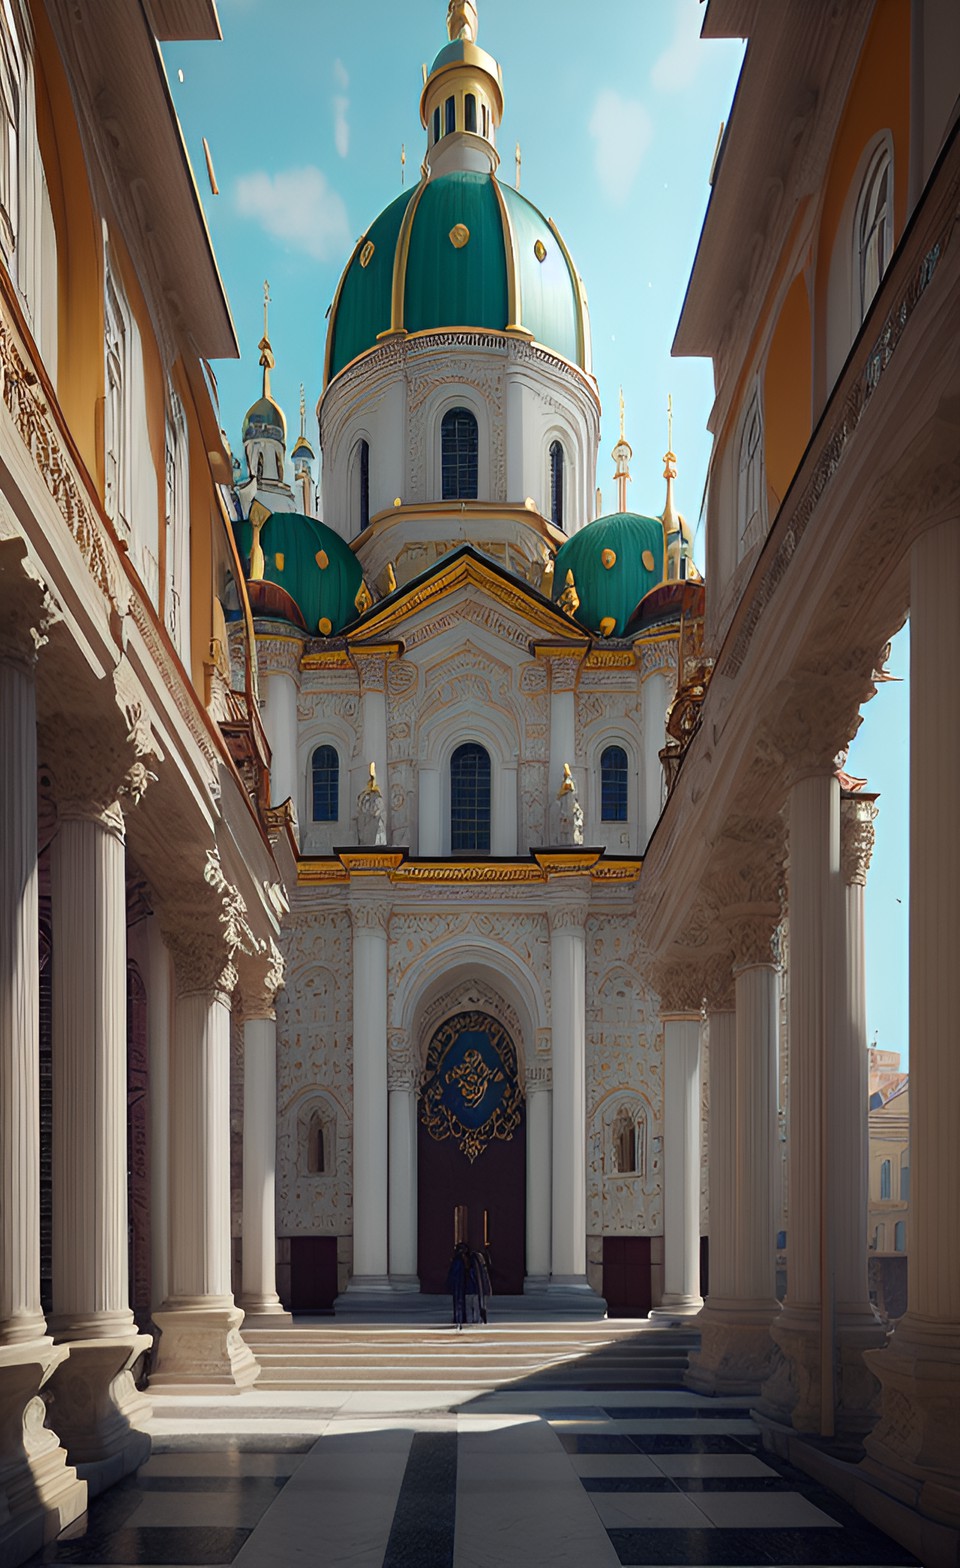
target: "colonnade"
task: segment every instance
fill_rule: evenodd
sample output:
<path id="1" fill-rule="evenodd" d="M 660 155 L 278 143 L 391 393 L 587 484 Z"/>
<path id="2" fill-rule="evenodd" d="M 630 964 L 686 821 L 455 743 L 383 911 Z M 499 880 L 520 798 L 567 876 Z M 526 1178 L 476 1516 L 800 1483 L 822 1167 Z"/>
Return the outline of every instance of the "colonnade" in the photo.
<path id="1" fill-rule="evenodd" d="M 0 576 L 0 1073 L 0 1433 L 0 1552 L 33 1550 L 84 1510 L 88 1496 L 138 1467 L 149 1454 L 149 1402 L 134 1377 L 154 1337 L 139 1330 L 131 1310 L 128 1274 L 127 913 L 126 822 L 148 783 L 140 738 L 119 706 L 82 724 L 60 717 L 44 744 L 45 769 L 57 816 L 49 854 L 52 939 L 52 1312 L 46 1322 L 40 1296 L 40 1116 L 37 664 L 45 601 L 24 577 L 11 601 Z M 269 1117 L 249 1116 L 247 1224 L 251 1232 L 243 1284 L 261 1313 L 276 1306 L 272 1174 L 275 1111 L 267 1102 L 275 1082 L 272 997 L 281 980 L 278 950 L 244 930 L 244 902 L 226 882 L 215 853 L 209 852 L 193 888 L 149 918 L 148 956 L 153 1288 L 159 1338 L 153 1381 L 166 1386 L 239 1390 L 250 1385 L 260 1370 L 237 1332 L 243 1316 L 231 1293 L 229 1068 L 231 1012 L 241 945 L 251 977 L 247 1014 L 249 1090 L 263 1098 Z M 46 1394 L 52 1393 L 53 1427 L 46 1426 Z"/>

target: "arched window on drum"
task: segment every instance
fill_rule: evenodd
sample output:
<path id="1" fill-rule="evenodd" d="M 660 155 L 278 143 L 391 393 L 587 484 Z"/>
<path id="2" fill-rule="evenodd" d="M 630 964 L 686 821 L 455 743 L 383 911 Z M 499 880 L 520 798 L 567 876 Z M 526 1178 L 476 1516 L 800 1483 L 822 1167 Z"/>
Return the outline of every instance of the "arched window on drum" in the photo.
<path id="1" fill-rule="evenodd" d="M 314 822 L 336 822 L 339 818 L 339 758 L 336 749 L 327 743 L 314 749 L 311 763 L 312 815 Z"/>
<path id="2" fill-rule="evenodd" d="M 458 407 L 449 410 L 444 414 L 441 424 L 441 483 L 442 499 L 478 499 L 478 427 L 475 415 L 468 408 Z"/>
<path id="3" fill-rule="evenodd" d="M 553 524 L 559 528 L 564 529 L 564 476 L 565 460 L 563 447 L 559 440 L 554 440 L 549 449 L 550 469 L 550 513 Z"/>
<path id="4" fill-rule="evenodd" d="M 489 853 L 491 845 L 491 766 L 489 754 L 478 743 L 466 743 L 457 747 L 452 756 L 450 766 L 451 834 L 451 853 Z"/>
<path id="5" fill-rule="evenodd" d="M 628 795 L 628 759 L 624 748 L 618 745 L 611 745 L 605 748 L 601 756 L 601 821 L 606 822 L 627 822 L 629 802 Z"/>

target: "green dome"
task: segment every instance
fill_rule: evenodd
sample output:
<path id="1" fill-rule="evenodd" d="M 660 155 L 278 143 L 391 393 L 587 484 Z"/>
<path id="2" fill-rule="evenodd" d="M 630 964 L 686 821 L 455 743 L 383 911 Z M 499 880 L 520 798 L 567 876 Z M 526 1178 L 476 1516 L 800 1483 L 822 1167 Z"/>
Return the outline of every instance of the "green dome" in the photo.
<path id="1" fill-rule="evenodd" d="M 355 600 L 363 579 L 360 564 L 346 542 L 330 528 L 318 520 L 294 512 L 275 512 L 265 521 L 260 533 L 260 544 L 265 558 L 264 582 L 279 587 L 301 613 L 308 635 L 318 635 L 322 619 L 331 625 L 324 635 L 336 635 L 358 615 Z M 238 549 L 247 572 L 253 541 L 253 527 L 248 520 L 236 525 Z M 283 597 L 273 596 L 274 613 L 284 618 L 282 611 Z"/>
<path id="2" fill-rule="evenodd" d="M 508 185 L 497 186 L 494 175 L 460 170 L 438 175 L 396 199 L 376 219 L 357 246 L 343 276 L 330 315 L 327 344 L 327 382 L 360 355 L 376 346 L 379 337 L 392 329 L 394 262 L 403 231 L 407 240 L 402 325 L 406 333 L 461 328 L 501 331 L 519 325 L 539 343 L 587 369 L 587 338 L 580 281 L 559 237 L 534 205 Z M 511 289 L 517 294 L 516 321 L 510 319 Z M 465 242 L 456 245 L 450 235 L 462 240 L 462 229 L 469 231 Z"/>
<path id="3" fill-rule="evenodd" d="M 663 526 L 660 519 L 631 513 L 618 513 L 596 519 L 571 537 L 560 547 L 555 560 L 552 597 L 558 601 L 564 590 L 568 571 L 572 571 L 575 586 L 580 602 L 574 619 L 592 633 L 599 633 L 601 621 L 613 618 L 615 625 L 608 635 L 621 637 L 639 601 L 664 578 L 664 543 Z M 613 559 L 605 563 L 604 552 L 611 552 Z"/>

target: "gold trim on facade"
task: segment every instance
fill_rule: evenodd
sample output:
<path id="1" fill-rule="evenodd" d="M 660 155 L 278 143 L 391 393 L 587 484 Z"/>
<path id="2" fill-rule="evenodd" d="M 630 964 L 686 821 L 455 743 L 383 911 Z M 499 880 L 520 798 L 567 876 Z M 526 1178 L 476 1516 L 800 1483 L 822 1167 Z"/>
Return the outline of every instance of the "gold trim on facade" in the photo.
<path id="1" fill-rule="evenodd" d="M 590 374 L 586 361 L 586 318 L 587 306 L 582 282 L 570 252 L 562 236 L 553 219 L 547 219 L 548 225 L 556 240 L 566 263 L 577 300 L 577 326 L 578 360 L 585 374 Z"/>
<path id="2" fill-rule="evenodd" d="M 391 300 L 391 335 L 404 334 L 405 279 L 413 224 L 418 206 L 428 183 L 424 174 L 405 209 L 399 233 L 395 252 Z"/>
<path id="3" fill-rule="evenodd" d="M 472 557 L 462 557 L 446 566 L 440 566 L 435 575 L 415 588 L 402 591 L 399 598 L 379 612 L 375 612 L 356 633 L 356 642 L 363 645 L 372 637 L 381 637 L 412 614 L 423 609 L 462 587 L 469 586 L 481 589 L 493 599 L 542 631 L 557 635 L 563 618 L 560 612 L 547 609 L 525 592 L 518 581 L 516 587 Z M 567 656 L 587 647 L 586 639 L 582 644 L 575 642 L 565 645 Z M 355 635 L 348 633 L 348 644 L 353 645 Z"/>
<path id="4" fill-rule="evenodd" d="M 333 339 L 339 303 L 346 278 L 360 249 L 366 243 L 366 231 L 357 241 L 339 280 L 330 309 L 325 348 L 323 385 L 325 391 L 330 381 L 330 367 L 333 348 Z M 321 395 L 316 410 L 319 422 Z"/>
<path id="5" fill-rule="evenodd" d="M 510 335 L 523 336 L 532 342 L 533 334 L 522 327 L 522 294 L 519 263 L 515 234 L 502 190 L 495 174 L 491 175 L 500 214 L 505 247 L 508 301 L 508 323 L 505 331 Z"/>
<path id="6" fill-rule="evenodd" d="M 543 885 L 553 878 L 587 875 L 595 882 L 622 883 L 636 881 L 643 865 L 640 858 L 615 859 L 608 862 L 602 849 L 573 849 L 533 850 L 530 859 L 498 861 L 408 859 L 405 849 L 340 849 L 332 857 L 301 857 L 298 861 L 298 886 L 344 885 L 354 876 L 384 875 L 395 885 L 494 885 L 498 886 Z"/>

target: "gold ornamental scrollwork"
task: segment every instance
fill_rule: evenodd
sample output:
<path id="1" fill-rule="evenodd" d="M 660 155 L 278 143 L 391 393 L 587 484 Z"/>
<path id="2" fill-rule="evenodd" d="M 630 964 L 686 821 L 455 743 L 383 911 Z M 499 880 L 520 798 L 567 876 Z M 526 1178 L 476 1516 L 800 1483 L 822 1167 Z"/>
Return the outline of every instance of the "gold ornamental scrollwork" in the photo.
<path id="1" fill-rule="evenodd" d="M 421 1097 L 420 1120 L 433 1140 L 440 1142 L 454 1136 L 462 1153 L 472 1163 L 493 1140 L 509 1141 L 521 1123 L 523 1099 L 517 1079 L 516 1052 L 508 1031 L 491 1015 L 481 1012 L 463 1012 L 447 1020 L 436 1030 L 429 1047 Z"/>

